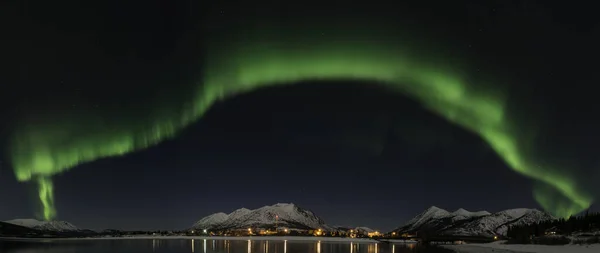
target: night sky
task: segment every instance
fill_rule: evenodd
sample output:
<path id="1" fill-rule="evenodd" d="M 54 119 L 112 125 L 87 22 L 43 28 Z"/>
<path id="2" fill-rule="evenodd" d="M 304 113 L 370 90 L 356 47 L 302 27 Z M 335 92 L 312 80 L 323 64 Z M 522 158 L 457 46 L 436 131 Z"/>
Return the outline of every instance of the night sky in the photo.
<path id="1" fill-rule="evenodd" d="M 456 69 L 478 88 L 490 84 L 507 92 L 507 116 L 523 130 L 518 135 L 533 138 L 533 151 L 526 152 L 541 166 L 552 166 L 573 176 L 574 184 L 593 199 L 599 195 L 600 163 L 598 152 L 600 108 L 597 103 L 600 27 L 592 8 L 575 4 L 554 4 L 543 1 L 401 1 L 387 4 L 332 1 L 281 3 L 274 1 L 211 5 L 197 1 L 56 1 L 36 4 L 14 3 L 0 10 L 6 30 L 2 43 L 2 58 L 6 65 L 0 78 L 1 132 L 0 193 L 0 220 L 43 216 L 36 182 L 17 182 L 13 142 L 20 132 L 38 133 L 45 129 L 71 129 L 66 131 L 52 131 L 52 141 L 62 147 L 83 141 L 93 146 L 102 145 L 93 141 L 111 138 L 125 128 L 142 129 L 153 119 L 173 116 L 185 108 L 210 71 L 208 44 L 231 43 L 223 40 L 229 31 L 242 29 L 251 19 L 256 30 L 276 23 L 282 27 L 303 24 L 310 32 L 324 35 L 337 32 L 330 27 L 342 27 L 348 31 L 371 28 L 366 21 L 385 23 L 387 31 L 401 30 L 414 36 L 401 39 L 423 45 L 411 53 L 435 60 L 438 53 L 469 66 Z M 215 101 L 203 116 L 186 124 L 172 139 L 165 138 L 148 148 L 86 162 L 52 176 L 57 219 L 69 221 L 80 227 L 95 229 L 183 229 L 210 213 L 291 202 L 315 212 L 330 225 L 365 226 L 388 231 L 432 205 L 452 211 L 456 209 L 498 211 L 518 207 L 542 208 L 531 194 L 537 182 L 514 171 L 481 136 L 429 110 L 413 96 L 393 91 L 382 81 L 338 78 L 331 80 L 307 79 L 287 85 L 266 86 Z M 292 28 L 271 32 L 282 38 L 296 32 Z M 35 157 L 41 149 L 31 148 L 28 154 Z"/>

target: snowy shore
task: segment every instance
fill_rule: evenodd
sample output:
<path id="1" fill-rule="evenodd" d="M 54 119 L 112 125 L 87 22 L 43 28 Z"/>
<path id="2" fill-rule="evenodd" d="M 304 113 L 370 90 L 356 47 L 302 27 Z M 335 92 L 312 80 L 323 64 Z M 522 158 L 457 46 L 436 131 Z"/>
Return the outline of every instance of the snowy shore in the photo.
<path id="1" fill-rule="evenodd" d="M 509 244 L 502 244 L 502 242 L 493 242 L 495 243 L 481 244 L 446 245 L 440 245 L 441 247 L 452 250 L 458 253 L 514 253 L 524 252 L 531 253 L 592 253 L 592 252 L 596 253 L 600 252 L 600 244 L 582 245 L 576 245 L 572 244 L 566 245 L 531 245 Z"/>
<path id="2" fill-rule="evenodd" d="M 384 239 L 380 240 L 381 242 L 398 243 L 408 244 L 417 243 L 417 241 L 413 240 L 408 240 L 392 239 Z"/>
<path id="3" fill-rule="evenodd" d="M 352 238 L 330 237 L 299 236 L 247 236 L 237 237 L 215 236 L 211 237 L 199 236 L 128 236 L 126 237 L 100 237 L 78 238 L 6 238 L 0 237 L 0 240 L 4 239 L 5 240 L 33 241 L 46 240 L 58 241 L 73 240 L 151 240 L 192 240 L 190 239 L 199 240 L 241 240 L 270 241 L 312 241 L 335 242 L 340 242 L 375 243 L 379 241 L 366 238 Z"/>

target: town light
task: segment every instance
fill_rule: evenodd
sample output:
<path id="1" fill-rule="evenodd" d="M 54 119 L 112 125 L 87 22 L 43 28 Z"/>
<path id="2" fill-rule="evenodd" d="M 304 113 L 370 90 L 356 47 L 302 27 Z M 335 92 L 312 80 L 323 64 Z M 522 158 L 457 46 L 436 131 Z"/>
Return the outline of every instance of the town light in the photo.
<path id="1" fill-rule="evenodd" d="M 283 231 L 287 233 L 288 231 L 288 229 L 283 229 L 285 230 Z"/>
<path id="2" fill-rule="evenodd" d="M 498 238 L 498 236 L 494 236 L 494 240 L 497 240 Z"/>
<path id="3" fill-rule="evenodd" d="M 205 229 L 204 228 L 203 233 L 207 233 L 207 229 Z"/>

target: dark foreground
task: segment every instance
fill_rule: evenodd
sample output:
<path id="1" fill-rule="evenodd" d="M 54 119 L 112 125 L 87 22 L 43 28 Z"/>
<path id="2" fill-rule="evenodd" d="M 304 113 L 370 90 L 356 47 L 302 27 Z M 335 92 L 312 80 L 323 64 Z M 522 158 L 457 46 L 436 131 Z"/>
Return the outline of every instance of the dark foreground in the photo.
<path id="1" fill-rule="evenodd" d="M 451 251 L 435 247 L 389 243 L 349 242 L 291 241 L 274 240 L 269 241 L 255 240 L 249 241 L 243 240 L 199 240 L 173 239 L 161 240 L 157 239 L 131 240 L 124 240 L 81 240 L 59 241 L 44 240 L 26 241 L 0 240 L 0 253 L 34 253 L 38 252 L 51 253 L 144 253 L 152 252 L 163 253 L 181 253 L 185 252 L 202 253 L 343 253 L 410 253 L 414 252 L 425 253 L 447 253 Z"/>

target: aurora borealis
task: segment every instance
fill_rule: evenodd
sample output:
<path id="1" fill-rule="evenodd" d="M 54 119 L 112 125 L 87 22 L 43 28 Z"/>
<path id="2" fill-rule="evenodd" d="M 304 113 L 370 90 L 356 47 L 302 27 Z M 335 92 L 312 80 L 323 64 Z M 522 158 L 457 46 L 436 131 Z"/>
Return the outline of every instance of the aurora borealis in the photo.
<path id="1" fill-rule="evenodd" d="M 539 122 L 533 117 L 525 121 L 514 109 L 511 98 L 511 90 L 503 84 L 512 78 L 496 77 L 496 73 L 478 73 L 477 79 L 472 76 L 477 63 L 451 53 L 451 47 L 435 43 L 426 36 L 415 36 L 414 31 L 376 23 L 355 25 L 341 23 L 321 23 L 317 21 L 299 25 L 262 23 L 258 26 L 249 21 L 246 26 L 207 34 L 204 43 L 198 46 L 204 52 L 195 82 L 180 92 L 186 94 L 186 100 L 169 99 L 170 94 L 160 94 L 153 98 L 141 116 L 133 113 L 133 109 L 115 107 L 126 112 L 116 116 L 104 112 L 100 113 L 91 108 L 48 108 L 49 113 L 39 112 L 35 115 L 21 114 L 10 129 L 10 140 L 6 149 L 17 180 L 21 182 L 34 182 L 38 185 L 39 201 L 43 207 L 43 217 L 48 220 L 54 219 L 56 214 L 53 177 L 84 164 L 107 158 L 127 155 L 157 145 L 176 136 L 187 127 L 201 119 L 214 104 L 250 92 L 273 86 L 293 85 L 305 81 L 349 80 L 372 81 L 384 84 L 388 90 L 414 99 L 432 113 L 480 137 L 513 171 L 534 181 L 533 197 L 547 211 L 559 217 L 567 217 L 585 210 L 593 203 L 594 193 L 582 183 L 581 176 L 569 169 L 567 164 L 557 164 L 539 154 L 536 140 L 544 122 Z"/>

